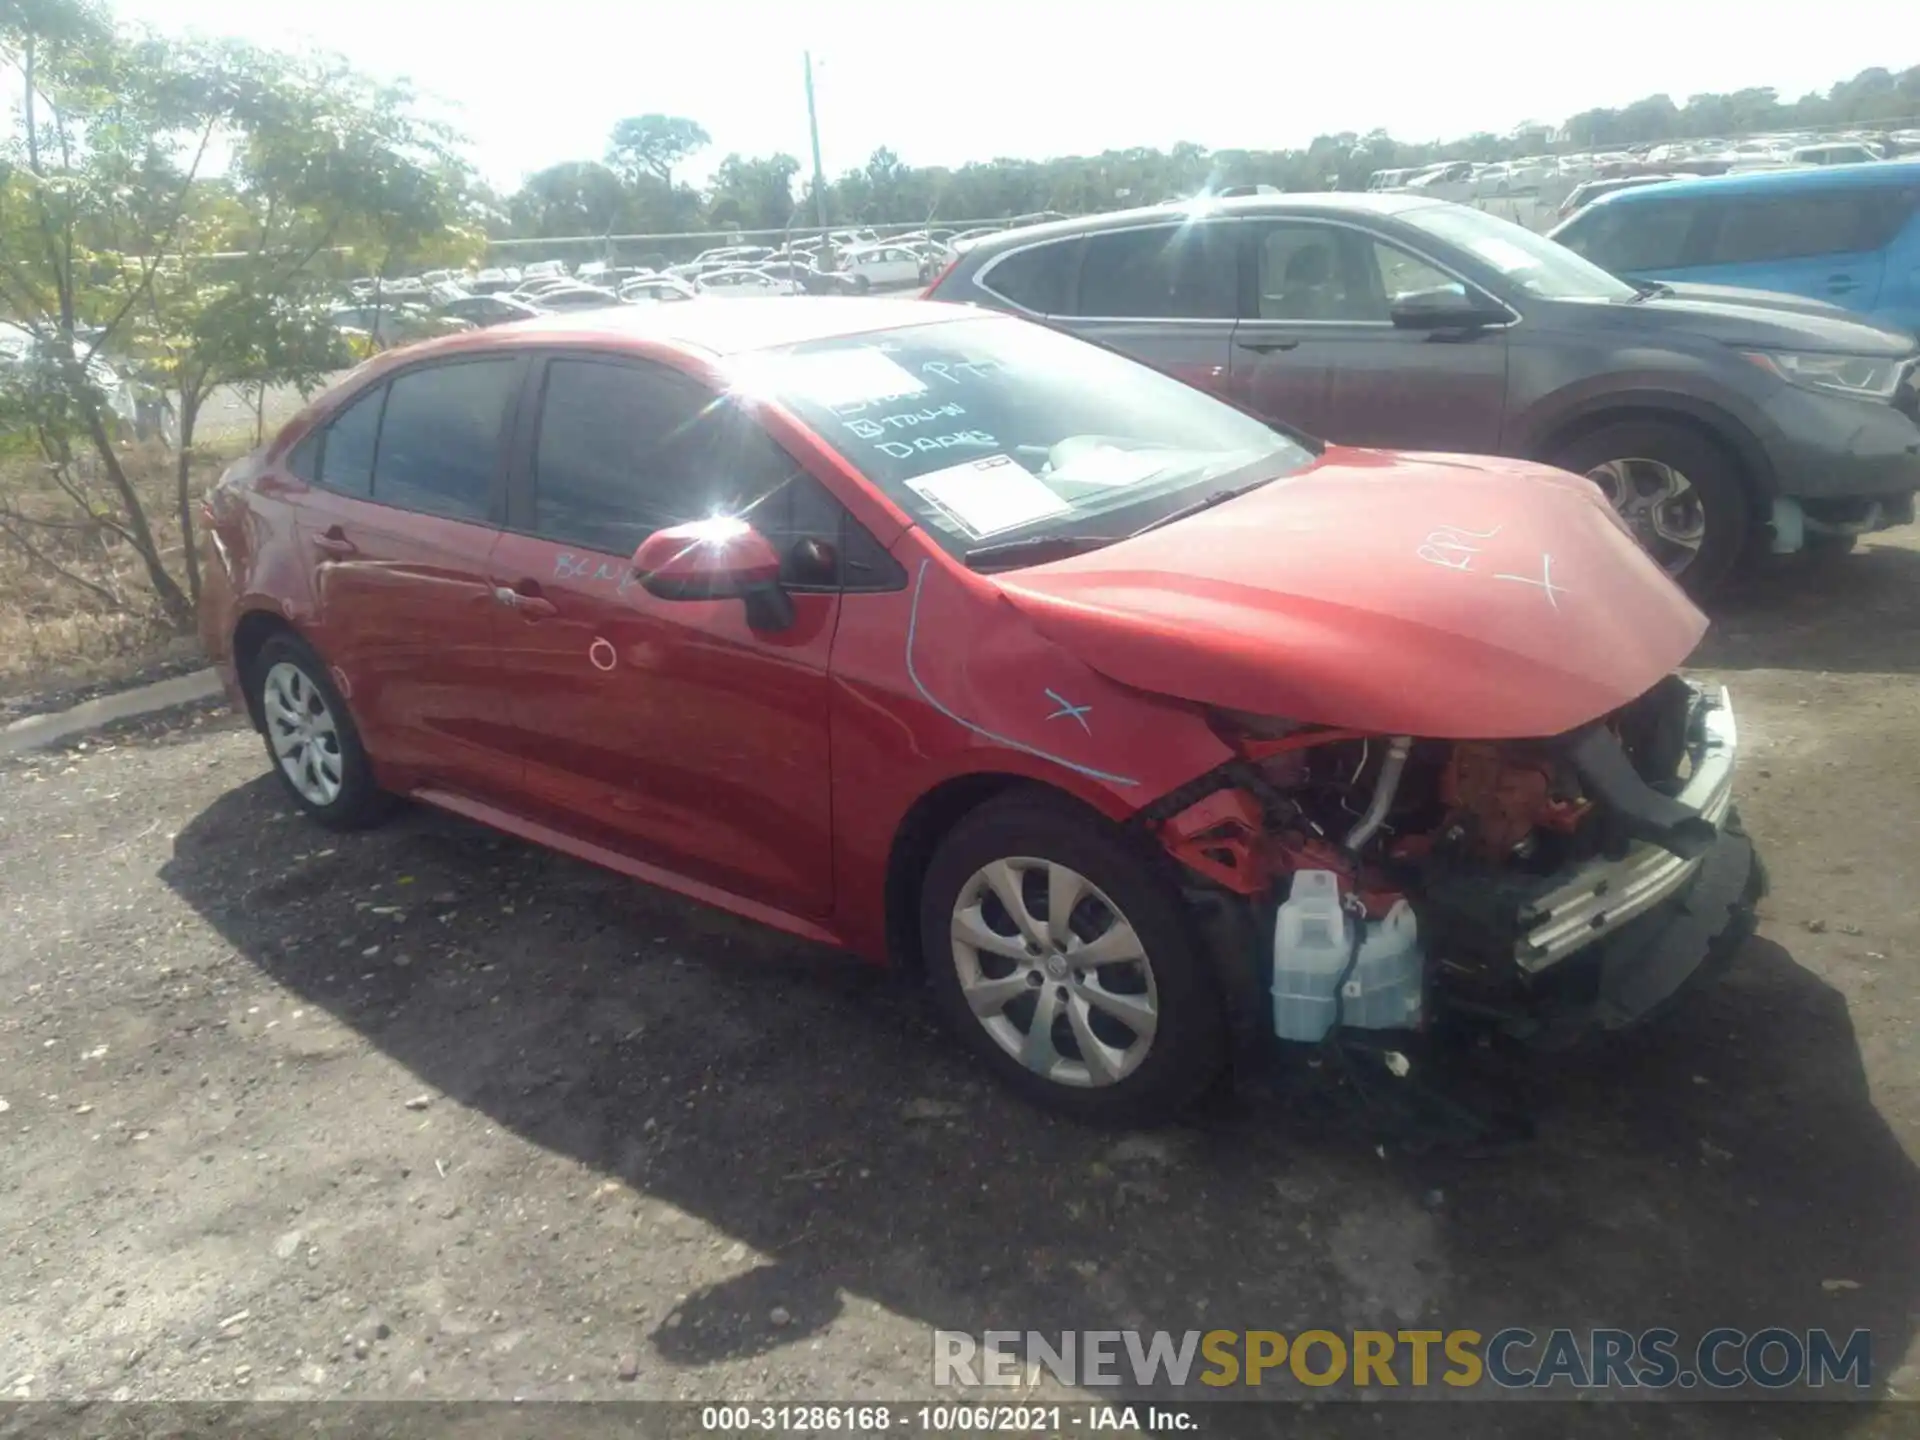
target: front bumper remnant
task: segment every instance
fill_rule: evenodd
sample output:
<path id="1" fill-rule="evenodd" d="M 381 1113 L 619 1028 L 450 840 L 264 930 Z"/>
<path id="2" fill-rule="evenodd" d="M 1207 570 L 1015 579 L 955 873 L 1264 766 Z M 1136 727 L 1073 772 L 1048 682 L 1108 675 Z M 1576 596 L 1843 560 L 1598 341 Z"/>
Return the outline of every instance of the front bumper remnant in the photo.
<path id="1" fill-rule="evenodd" d="M 1535 974 L 1608 936 L 1680 892 L 1699 873 L 1725 841 L 1724 829 L 1719 839 L 1701 853 L 1685 859 L 1650 841 L 1636 842 L 1622 859 L 1588 863 L 1568 882 L 1534 899 L 1522 915 L 1524 930 L 1515 947 L 1515 960 L 1524 973 Z M 1675 799 L 1717 827 L 1730 812 L 1738 736 L 1729 694 L 1723 687 L 1716 699 L 1703 697 L 1704 711 L 1699 720 L 1705 735 L 1689 778 Z"/>

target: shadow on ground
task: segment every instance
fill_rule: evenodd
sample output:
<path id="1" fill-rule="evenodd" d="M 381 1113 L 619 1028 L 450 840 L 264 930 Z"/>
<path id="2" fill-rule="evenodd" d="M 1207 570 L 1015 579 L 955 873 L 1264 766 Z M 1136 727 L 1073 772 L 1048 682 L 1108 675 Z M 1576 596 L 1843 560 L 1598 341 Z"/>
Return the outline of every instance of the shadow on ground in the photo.
<path id="1" fill-rule="evenodd" d="M 1529 1082 L 1539 1138 L 1495 1159 L 1382 1155 L 1351 1115 L 1257 1089 L 1173 1132 L 1123 1139 L 1050 1119 L 982 1082 L 903 982 L 446 816 L 414 811 L 384 831 L 317 843 L 265 777 L 223 796 L 179 833 L 163 879 L 274 981 L 334 1014 L 431 1087 L 522 1136 L 694 1214 L 775 1260 L 686 1300 L 652 1336 L 661 1359 L 691 1365 L 807 1343 L 857 1294 L 924 1325 L 948 1329 L 1426 1327 L 1668 1326 L 1693 1337 L 1713 1326 L 1872 1329 L 1877 1388 L 1908 1346 L 1920 1293 L 1916 1172 L 1872 1105 L 1844 1000 L 1773 942 L 1752 942 L 1725 981 L 1657 1030 L 1538 1066 Z M 1480 1434 L 1585 1434 L 1592 1406 L 1477 1411 Z M 1766 1415 L 1768 1431 L 1843 1434 L 1871 1424 L 1873 1408 L 1787 1405 Z M 1282 1407 L 1234 1422 L 1324 1433 L 1366 1424 L 1371 1407 Z M 1707 1433 L 1756 1434 L 1745 1410 L 1725 1405 L 1635 1409 Z M 367 881 L 414 877 L 402 933 L 357 905 Z M 412 966 L 372 971 L 348 959 L 369 934 L 412 952 Z M 793 1319 L 779 1330 L 760 1323 L 775 1295 Z"/>
<path id="2" fill-rule="evenodd" d="M 1920 550 L 1892 544 L 1868 544 L 1856 554 L 1814 562 L 1803 556 L 1768 557 L 1733 590 L 1707 606 L 1714 624 L 1690 664 L 1730 670 L 1773 669 L 1854 672 L 1912 673 L 1920 669 Z"/>

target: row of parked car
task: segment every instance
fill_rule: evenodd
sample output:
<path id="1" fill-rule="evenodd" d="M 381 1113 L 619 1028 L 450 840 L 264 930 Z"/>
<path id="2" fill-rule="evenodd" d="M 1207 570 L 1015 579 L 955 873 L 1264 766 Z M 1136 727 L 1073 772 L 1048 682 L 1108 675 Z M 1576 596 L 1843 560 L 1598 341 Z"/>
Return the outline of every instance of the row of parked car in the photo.
<path id="1" fill-rule="evenodd" d="M 896 265 L 889 287 L 937 276 L 927 295 L 1017 311 L 1093 337 L 1303 431 L 1343 443 L 1541 458 L 1595 479 L 1648 550 L 1690 591 L 1707 593 L 1753 550 L 1844 552 L 1860 534 L 1912 519 L 1920 385 L 1913 356 L 1920 320 L 1920 158 L 1661 181 L 1601 197 L 1547 237 L 1416 188 L 1367 196 L 1254 193 L 985 233 L 873 239 L 854 231 L 787 248 L 724 246 L 664 272 L 588 264 L 570 275 L 558 261 L 467 277 L 423 276 L 432 312 L 450 323 L 481 325 L 569 308 L 715 296 L 861 291 L 861 262 Z"/>
<path id="2" fill-rule="evenodd" d="M 687 262 L 656 267 L 589 260 L 572 269 L 559 258 L 459 272 L 444 269 L 385 281 L 353 281 L 351 297 L 334 307 L 335 323 L 364 349 L 380 348 L 468 326 L 485 326 L 552 313 L 617 305 L 671 302 L 706 296 L 735 298 L 782 295 L 883 293 L 924 284 L 955 257 L 954 245 L 994 233 L 990 227 L 960 231 L 934 228 L 883 239 L 868 229 L 830 231 L 826 236 L 795 239 L 781 246 L 735 245 L 710 248 Z"/>
<path id="3" fill-rule="evenodd" d="M 1340 444 L 1540 459 L 1595 480 L 1645 548 L 1689 591 L 1710 592 L 1754 550 L 1843 552 L 1866 532 L 1911 521 L 1920 469 L 1920 308 L 1920 160 L 1693 180 L 1617 194 L 1595 203 L 1556 240 L 1489 213 L 1418 193 L 1256 195 L 1098 216 L 970 243 L 930 296 L 1015 311 L 1109 344 L 1281 423 Z"/>
<path id="4" fill-rule="evenodd" d="M 1503 162 L 1451 161 L 1421 167 L 1375 171 L 1369 178 L 1369 191 L 1401 191 L 1465 203 L 1533 196 L 1563 219 L 1604 193 L 1681 176 L 1714 176 L 1877 162 L 1920 153 L 1920 130 L 1902 130 L 1889 133 L 1786 134 L 1752 137 L 1736 141 L 1705 139 L 1561 156 L 1539 155 Z"/>

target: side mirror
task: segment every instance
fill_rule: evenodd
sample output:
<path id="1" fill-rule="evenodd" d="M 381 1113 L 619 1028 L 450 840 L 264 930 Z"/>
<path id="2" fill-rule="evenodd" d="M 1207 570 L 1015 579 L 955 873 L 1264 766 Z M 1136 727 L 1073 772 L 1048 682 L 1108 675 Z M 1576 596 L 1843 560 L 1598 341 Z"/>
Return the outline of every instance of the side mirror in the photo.
<path id="1" fill-rule="evenodd" d="M 781 631 L 795 623 L 793 603 L 780 581 L 781 559 L 767 539 L 743 519 L 713 519 L 658 530 L 636 547 L 631 566 L 643 590 L 664 600 L 740 599 L 745 602 L 749 624 L 758 631 Z"/>
<path id="2" fill-rule="evenodd" d="M 1451 285 L 1395 296 L 1390 308 L 1390 319 L 1397 328 L 1428 331 L 1473 330 L 1509 323 L 1513 317 L 1507 309 L 1490 298 L 1461 286 Z"/>

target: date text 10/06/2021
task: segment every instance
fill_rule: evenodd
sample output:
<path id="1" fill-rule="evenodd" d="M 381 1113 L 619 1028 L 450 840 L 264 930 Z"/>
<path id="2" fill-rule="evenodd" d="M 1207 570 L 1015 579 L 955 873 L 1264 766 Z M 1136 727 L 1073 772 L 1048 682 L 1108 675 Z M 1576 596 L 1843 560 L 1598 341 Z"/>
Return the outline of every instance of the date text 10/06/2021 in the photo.
<path id="1" fill-rule="evenodd" d="M 1201 1423 L 1193 1409 L 1144 1404 L 946 1404 L 902 1405 L 850 1404 L 711 1405 L 700 1407 L 701 1430 L 732 1435 L 766 1433 L 878 1435 L 897 1431 L 909 1434 L 1030 1434 L 1056 1436 L 1074 1431 L 1167 1434 L 1199 1431 Z"/>

